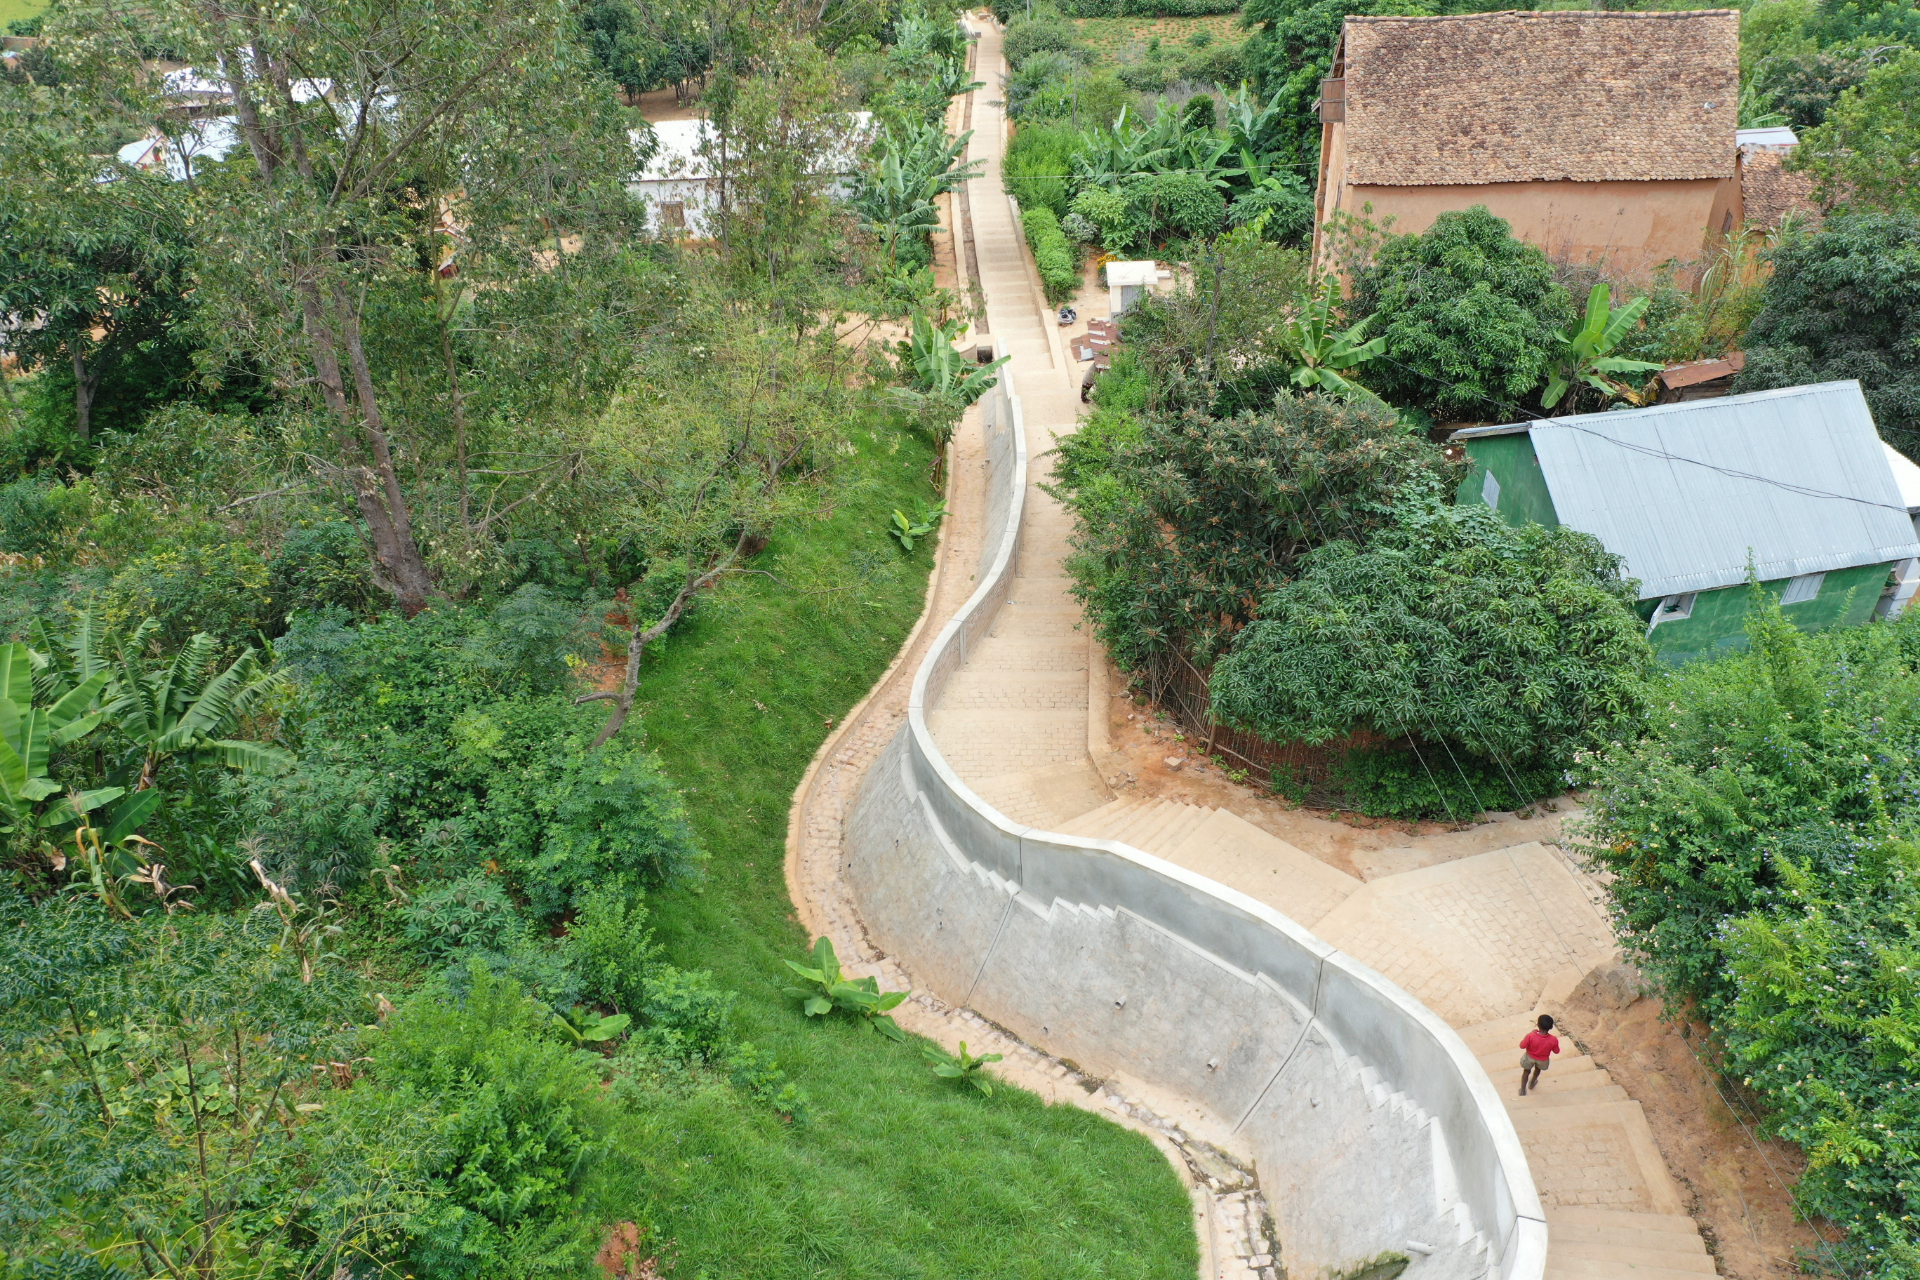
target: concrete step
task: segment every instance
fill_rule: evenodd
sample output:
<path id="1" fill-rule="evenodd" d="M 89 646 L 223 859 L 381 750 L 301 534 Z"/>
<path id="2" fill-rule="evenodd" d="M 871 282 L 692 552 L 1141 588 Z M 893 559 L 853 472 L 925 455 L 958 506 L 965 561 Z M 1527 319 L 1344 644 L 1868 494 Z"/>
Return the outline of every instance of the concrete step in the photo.
<path id="1" fill-rule="evenodd" d="M 1100 833 L 1103 837 L 1123 842 L 1138 848 L 1145 837 L 1166 822 L 1175 806 L 1173 802 L 1155 799 L 1126 815 L 1125 820 Z"/>
<path id="2" fill-rule="evenodd" d="M 1121 820 L 1121 815 L 1148 802 L 1137 796 L 1127 796 L 1117 798 L 1074 818 L 1059 828 L 1060 834 L 1105 838 L 1104 830 Z"/>
<path id="3" fill-rule="evenodd" d="M 1088 662 L 1088 647 L 1083 644 L 1063 645 L 1053 638 L 1032 638 L 1013 634 L 985 637 L 968 652 L 963 670 L 997 670 L 1014 672 L 1077 671 L 1085 678 Z"/>
<path id="4" fill-rule="evenodd" d="M 1173 862 L 1258 899 L 1307 927 L 1320 919 L 1361 886 L 1360 882 L 1226 810 L 1215 810 L 1164 857 Z"/>
<path id="5" fill-rule="evenodd" d="M 1519 1014 L 1459 1029 L 1459 1033 L 1470 1049 L 1478 1056 L 1505 1049 L 1510 1043 L 1517 1061 L 1519 1041 L 1537 1025 L 1534 1014 Z"/>
<path id="6" fill-rule="evenodd" d="M 942 710 L 996 708 L 1023 710 L 1086 710 L 1087 680 L 1084 671 L 1018 671 L 967 667 L 962 668 L 948 683 L 937 704 Z"/>
<path id="7" fill-rule="evenodd" d="M 1164 856 L 1178 845 L 1183 836 L 1203 823 L 1211 811 L 1200 806 L 1174 804 L 1170 812 L 1166 814 L 1148 830 L 1140 831 L 1133 842 L 1136 847 L 1159 856 Z"/>
<path id="8" fill-rule="evenodd" d="M 1210 820 L 1214 810 L 1205 806 L 1187 805 L 1177 820 L 1155 834 L 1154 842 L 1148 851 L 1163 857 L 1175 850 L 1189 835 Z"/>
<path id="9" fill-rule="evenodd" d="M 1556 1079 L 1564 1080 L 1583 1072 L 1593 1072 L 1599 1070 L 1590 1057 L 1580 1055 L 1575 1057 L 1558 1059 L 1551 1068 L 1542 1074 L 1542 1080 Z M 1496 1086 L 1517 1093 L 1521 1069 L 1516 1065 L 1503 1069 L 1488 1069 L 1488 1076 Z M 1511 1060 L 1517 1064 L 1520 1052 L 1516 1049 Z"/>
<path id="10" fill-rule="evenodd" d="M 1489 1050 L 1477 1051 L 1475 1056 L 1484 1068 L 1490 1071 L 1513 1067 L 1517 1070 L 1522 1051 L 1516 1042 L 1511 1048 L 1500 1047 Z M 1548 1075 L 1579 1054 L 1569 1040 L 1562 1039 L 1562 1052 L 1549 1058 L 1552 1064 L 1547 1071 Z"/>
<path id="11" fill-rule="evenodd" d="M 1502 1097 L 1509 1112 L 1534 1109 L 1629 1101 L 1629 1096 L 1623 1088 L 1604 1080 L 1606 1072 L 1584 1073 L 1557 1090 L 1545 1086 L 1532 1090 L 1523 1098 L 1511 1092 Z M 1596 1079 L 1594 1084 L 1586 1086 L 1590 1077 Z"/>
<path id="12" fill-rule="evenodd" d="M 1548 1206 L 1544 1212 L 1551 1232 L 1561 1226 L 1578 1227 L 1594 1227 L 1626 1231 L 1639 1231 L 1665 1235 L 1690 1233 L 1697 1237 L 1698 1226 L 1690 1216 L 1602 1208 Z"/>
<path id="13" fill-rule="evenodd" d="M 1687 1255 L 1653 1255 L 1661 1261 L 1637 1261 L 1564 1256 L 1550 1245 L 1545 1275 L 1548 1280 L 1695 1280 L 1701 1275 L 1717 1275 L 1711 1257 L 1703 1259 L 1706 1265 L 1704 1270 L 1680 1264 L 1687 1260 Z"/>
<path id="14" fill-rule="evenodd" d="M 1692 1253 L 1706 1255 L 1707 1250 L 1693 1219 L 1600 1210 L 1571 1210 L 1550 1208 L 1546 1211 L 1550 1240 L 1555 1253 L 1564 1250 L 1571 1256 L 1585 1256 L 1588 1246 L 1613 1245 L 1639 1249 L 1655 1249 L 1682 1254 Z M 1592 1221 L 1573 1221 L 1566 1218 L 1567 1213 L 1586 1215 Z M 1600 1222 L 1602 1218 L 1619 1218 L 1618 1222 Z M 1648 1224 L 1647 1219 L 1672 1226 Z"/>

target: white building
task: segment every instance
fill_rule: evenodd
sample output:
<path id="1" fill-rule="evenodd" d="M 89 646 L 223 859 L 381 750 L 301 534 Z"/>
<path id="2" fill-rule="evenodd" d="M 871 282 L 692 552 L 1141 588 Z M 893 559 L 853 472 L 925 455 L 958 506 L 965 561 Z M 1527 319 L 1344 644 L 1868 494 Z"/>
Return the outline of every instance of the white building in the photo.
<path id="1" fill-rule="evenodd" d="M 710 235 L 712 214 L 719 201 L 718 179 L 711 158 L 719 153 L 718 133 L 705 118 L 656 122 L 650 125 L 657 149 L 636 180 L 627 185 L 628 191 L 648 202 L 648 227 L 657 233 L 680 234 L 698 238 Z M 852 113 L 853 129 L 849 146 L 815 172 L 831 173 L 835 180 L 829 188 L 831 194 L 844 197 L 850 189 L 849 179 L 858 166 L 858 150 L 872 135 L 872 113 L 863 111 Z M 629 131 L 636 149 L 646 144 L 645 131 Z"/>

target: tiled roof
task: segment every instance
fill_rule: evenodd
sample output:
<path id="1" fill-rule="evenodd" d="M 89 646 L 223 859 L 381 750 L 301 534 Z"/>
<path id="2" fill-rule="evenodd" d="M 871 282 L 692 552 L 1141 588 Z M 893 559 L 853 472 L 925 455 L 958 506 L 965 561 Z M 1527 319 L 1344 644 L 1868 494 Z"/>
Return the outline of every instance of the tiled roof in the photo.
<path id="1" fill-rule="evenodd" d="M 1734 174 L 1740 15 L 1732 9 L 1688 12 L 1505 12 L 1435 17 L 1348 17 L 1345 28 L 1345 132 L 1349 183 L 1409 186 L 1545 180 L 1606 181 L 1722 178 Z"/>
<path id="2" fill-rule="evenodd" d="M 1746 221 L 1755 226 L 1768 229 L 1777 228 L 1788 213 L 1797 214 L 1806 229 L 1811 230 L 1818 226 L 1823 214 L 1812 196 L 1813 182 L 1811 175 L 1786 171 L 1782 166 L 1784 155 L 1778 151 L 1747 150 L 1742 158 L 1742 190 Z"/>

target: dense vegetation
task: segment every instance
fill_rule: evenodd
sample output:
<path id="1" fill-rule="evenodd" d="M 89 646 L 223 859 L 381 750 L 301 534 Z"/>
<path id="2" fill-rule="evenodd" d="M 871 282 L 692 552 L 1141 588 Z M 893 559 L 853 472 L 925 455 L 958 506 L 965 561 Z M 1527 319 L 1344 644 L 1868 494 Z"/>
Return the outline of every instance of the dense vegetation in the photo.
<path id="1" fill-rule="evenodd" d="M 1423 743 L 1428 761 L 1415 772 L 1386 770 L 1374 761 L 1354 761 L 1345 786 L 1375 812 L 1472 814 L 1556 791 L 1577 750 L 1598 745 L 1622 730 L 1637 714 L 1650 656 L 1642 625 L 1631 610 L 1636 593 L 1595 538 L 1566 528 L 1509 527 L 1483 505 L 1460 506 L 1417 490 L 1396 496 L 1394 523 L 1359 543 L 1343 537 L 1309 551 L 1295 577 L 1271 592 L 1212 672 L 1215 717 L 1279 742 L 1328 743 L 1363 729 Z M 1386 793 L 1389 778 L 1410 781 L 1406 795 Z"/>
<path id="2" fill-rule="evenodd" d="M 1771 1130 L 1801 1145 L 1810 1163 L 1795 1192 L 1804 1208 L 1849 1228 L 1832 1262 L 1854 1275 L 1909 1276 L 1920 1261 L 1912 1172 L 1916 1148 L 1912 922 L 1916 905 L 1916 760 L 1920 760 L 1920 620 L 1804 636 L 1758 590 L 1749 617 L 1750 648 L 1742 654 L 1662 676 L 1648 691 L 1649 712 L 1633 733 L 1584 760 L 1581 777 L 1593 790 L 1581 834 L 1587 854 L 1615 876 L 1609 891 L 1619 935 L 1673 1005 L 1711 1023 L 1723 1070 L 1764 1105 Z"/>
<path id="3" fill-rule="evenodd" d="M 781 873 L 788 799 L 823 736 L 890 660 L 922 605 L 930 551 L 888 538 L 893 512 L 934 510 L 935 454 L 993 376 L 952 349 L 961 326 L 927 269 L 931 200 L 962 176 L 939 115 L 965 79 L 963 44 L 945 12 L 886 8 L 711 12 L 398 4 L 263 13 L 247 57 L 223 59 L 263 109 L 230 151 L 168 177 L 115 164 L 121 142 L 182 119 L 142 59 L 161 47 L 205 68 L 223 63 L 209 12 L 65 6 L 45 24 L 44 68 L 0 84 L 0 296 L 15 342 L 0 446 L 0 688 L 0 1273 L 30 1275 L 555 1277 L 618 1274 L 1179 1276 L 1194 1267 L 1187 1197 L 1152 1146 L 1081 1111 L 941 1077 L 913 1046 L 801 1014 L 780 961 L 804 954 Z M 727 145 L 729 203 L 713 242 L 653 238 L 624 184 L 647 151 L 616 91 L 701 76 Z M 834 199 L 807 152 L 849 145 L 862 156 L 849 200 Z M 878 322 L 908 329 L 902 351 L 862 340 Z M 876 114 L 870 138 L 849 134 L 847 105 Z"/>

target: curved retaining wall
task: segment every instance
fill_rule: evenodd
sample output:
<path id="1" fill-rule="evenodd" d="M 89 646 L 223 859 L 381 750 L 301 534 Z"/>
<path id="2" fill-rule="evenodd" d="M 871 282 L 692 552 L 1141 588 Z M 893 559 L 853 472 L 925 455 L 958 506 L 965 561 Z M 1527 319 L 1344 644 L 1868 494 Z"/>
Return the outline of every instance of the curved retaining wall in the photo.
<path id="1" fill-rule="evenodd" d="M 1455 1031 L 1397 986 L 1260 902 L 1127 845 L 1049 833 L 1010 822 L 973 793 L 943 759 L 925 717 L 976 641 L 988 634 L 1012 586 L 1029 462 L 1019 399 L 1006 370 L 980 414 L 988 438 L 989 508 L 978 589 L 936 639 L 915 677 L 907 721 L 867 776 L 846 820 L 847 874 L 870 935 L 929 988 L 1096 1074 L 1122 1074 L 1202 1106 L 1254 1159 L 1292 1277 L 1348 1274 L 1387 1251 L 1412 1259 L 1405 1276 L 1536 1280 L 1544 1274 L 1547 1228 L 1519 1140 L 1485 1073 Z"/>

